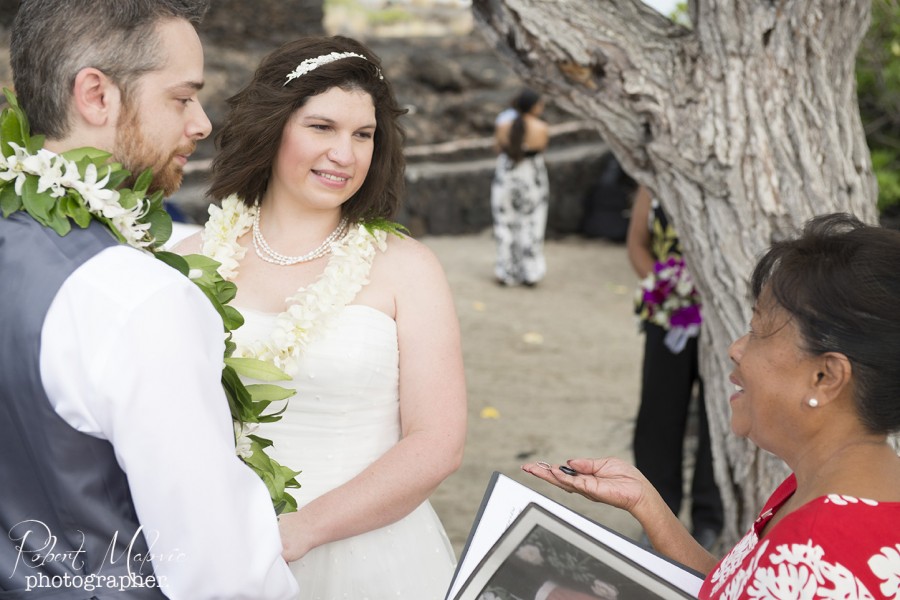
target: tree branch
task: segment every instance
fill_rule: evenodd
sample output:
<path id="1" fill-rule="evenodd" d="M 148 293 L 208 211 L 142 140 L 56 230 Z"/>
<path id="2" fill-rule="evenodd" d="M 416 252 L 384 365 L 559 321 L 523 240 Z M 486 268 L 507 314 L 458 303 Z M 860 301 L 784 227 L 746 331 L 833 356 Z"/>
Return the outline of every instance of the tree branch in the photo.
<path id="1" fill-rule="evenodd" d="M 682 93 L 690 87 L 688 66 L 694 61 L 697 53 L 692 32 L 662 16 L 639 0 L 567 0 L 561 3 L 542 0 L 473 0 L 473 12 L 484 37 L 528 84 L 551 96 L 554 103 L 575 114 L 587 115 L 596 122 L 601 133 L 631 174 L 652 172 L 650 161 L 643 151 L 646 145 L 658 137 L 667 135 L 671 115 L 665 110 L 672 96 L 677 95 L 683 103 L 693 103 L 692 94 Z"/>

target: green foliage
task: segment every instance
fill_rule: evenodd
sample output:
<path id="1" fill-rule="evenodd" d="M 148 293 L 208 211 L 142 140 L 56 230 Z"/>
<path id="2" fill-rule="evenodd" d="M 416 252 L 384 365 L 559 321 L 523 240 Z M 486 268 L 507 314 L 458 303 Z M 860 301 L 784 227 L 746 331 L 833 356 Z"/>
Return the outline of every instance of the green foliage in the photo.
<path id="1" fill-rule="evenodd" d="M 382 230 L 389 234 L 391 234 L 401 238 L 405 235 L 409 235 L 408 229 L 403 225 L 381 217 L 365 221 L 363 224 L 369 234 L 374 235 L 375 230 Z"/>
<path id="2" fill-rule="evenodd" d="M 900 209 L 900 0 L 872 0 L 872 23 L 862 43 L 857 57 L 856 70 L 859 105 L 868 144 L 872 153 L 872 160 L 879 187 L 878 208 L 882 211 Z"/>
<path id="3" fill-rule="evenodd" d="M 678 2 L 670 15 L 669 14 L 670 19 L 677 23 L 686 27 L 691 28 L 692 26 L 690 19 L 687 2 Z"/>
<path id="4" fill-rule="evenodd" d="M 149 225 L 149 235 L 154 240 L 150 248 L 159 247 L 169 239 L 172 229 L 171 221 L 164 208 L 161 190 L 148 197 L 147 193 L 153 174 L 148 170 L 141 174 L 133 189 L 119 187 L 131 174 L 119 164 L 109 162 L 110 153 L 93 148 L 80 148 L 64 153 L 58 158 L 42 158 L 37 155 L 43 146 L 44 136 L 30 136 L 27 117 L 11 91 L 4 88 L 7 105 L 0 114 L 0 152 L 4 160 L 4 176 L 0 184 L 0 206 L 4 218 L 17 211 L 24 211 L 41 224 L 52 229 L 60 235 L 67 235 L 73 224 L 84 229 L 88 226 L 92 218 L 104 224 L 119 241 L 125 243 L 129 241 L 109 218 L 98 212 L 89 211 L 88 201 L 67 183 L 75 176 L 67 171 L 66 165 L 74 165 L 77 169 L 77 177 L 99 194 L 113 194 L 115 189 L 119 196 L 118 203 L 123 209 L 134 209 L 142 200 L 147 202 L 145 209 L 137 219 L 138 224 Z M 32 172 L 39 163 L 44 176 L 40 176 Z"/>
<path id="5" fill-rule="evenodd" d="M 281 412 L 263 414 L 272 402 L 286 399 L 294 395 L 294 390 L 271 384 L 244 384 L 241 377 L 270 382 L 290 380 L 289 376 L 270 363 L 255 358 L 236 358 L 231 356 L 235 345 L 230 341 L 232 331 L 242 325 L 244 321 L 239 312 L 227 304 L 235 297 L 237 289 L 234 283 L 224 280 L 217 270 L 221 263 L 202 255 L 195 254 L 182 256 L 166 252 L 157 252 L 157 257 L 171 265 L 190 278 L 203 292 L 216 310 L 222 317 L 227 340 L 222 379 L 222 385 L 229 404 L 233 420 L 241 425 L 247 424 L 275 422 L 281 418 Z M 279 464 L 264 451 L 272 442 L 258 436 L 250 435 L 250 456 L 242 456 L 242 460 L 263 480 L 268 490 L 277 514 L 295 511 L 297 507 L 296 502 L 286 489 L 301 487 L 295 478 L 300 473 Z"/>
<path id="6" fill-rule="evenodd" d="M 891 207 L 900 206 L 900 154 L 896 150 L 878 149 L 873 149 L 871 154 L 873 166 L 877 179 L 879 191 L 878 202 L 878 209 L 883 212 Z"/>

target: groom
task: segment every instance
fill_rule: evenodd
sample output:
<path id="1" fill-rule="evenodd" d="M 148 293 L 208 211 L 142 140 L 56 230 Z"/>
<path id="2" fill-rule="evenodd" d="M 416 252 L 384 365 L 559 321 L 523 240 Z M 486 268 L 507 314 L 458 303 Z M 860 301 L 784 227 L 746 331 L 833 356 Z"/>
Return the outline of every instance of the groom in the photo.
<path id="1" fill-rule="evenodd" d="M 117 243 L 98 221 L 61 237 L 20 211 L 0 220 L 0 485 L 0 597 L 107 598 L 235 598 L 278 599 L 295 597 L 297 584 L 283 560 L 275 515 L 265 485 L 235 455 L 231 417 L 220 382 L 224 349 L 222 321 L 196 285 L 153 257 Z M 183 168 L 197 141 L 209 135 L 211 125 L 196 97 L 203 84 L 203 50 L 194 28 L 208 8 L 208 0 L 23 0 L 10 39 L 16 93 L 35 134 L 46 135 L 45 148 L 57 153 L 88 145 L 106 150 L 135 175 L 150 166 L 156 175 L 152 188 L 171 193 L 179 187 Z"/>

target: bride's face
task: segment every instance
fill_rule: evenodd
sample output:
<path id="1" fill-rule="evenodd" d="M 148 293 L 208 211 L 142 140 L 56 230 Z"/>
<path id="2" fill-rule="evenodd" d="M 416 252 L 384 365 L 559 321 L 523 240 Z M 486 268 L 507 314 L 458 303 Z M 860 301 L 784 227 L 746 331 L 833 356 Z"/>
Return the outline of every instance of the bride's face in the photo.
<path id="1" fill-rule="evenodd" d="M 284 128 L 280 145 L 273 168 L 269 192 L 278 195 L 285 195 L 314 208 L 338 207 L 355 194 L 362 185 L 368 173 L 372 159 L 376 126 L 375 109 L 371 96 L 362 90 L 346 90 L 335 87 L 310 99 L 290 117 Z"/>

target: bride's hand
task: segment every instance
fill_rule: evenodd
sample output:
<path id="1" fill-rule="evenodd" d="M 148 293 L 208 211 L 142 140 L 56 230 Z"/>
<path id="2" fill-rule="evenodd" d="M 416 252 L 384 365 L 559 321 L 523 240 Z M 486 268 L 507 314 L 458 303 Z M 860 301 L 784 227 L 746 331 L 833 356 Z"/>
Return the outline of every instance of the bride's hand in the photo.
<path id="1" fill-rule="evenodd" d="M 299 511 L 296 512 L 284 514 L 279 517 L 279 528 L 281 536 L 283 549 L 282 554 L 285 561 L 292 562 L 300 559 L 315 546 L 311 535 L 311 528 L 304 521 L 304 515 Z"/>
<path id="2" fill-rule="evenodd" d="M 567 462 L 568 467 L 577 471 L 576 475 L 569 475 L 560 470 L 559 466 L 554 465 L 549 469 L 535 462 L 521 466 L 523 470 L 569 492 L 576 492 L 591 500 L 605 503 L 632 513 L 652 486 L 635 466 L 616 458 L 601 458 L 599 459 L 574 459 Z"/>

